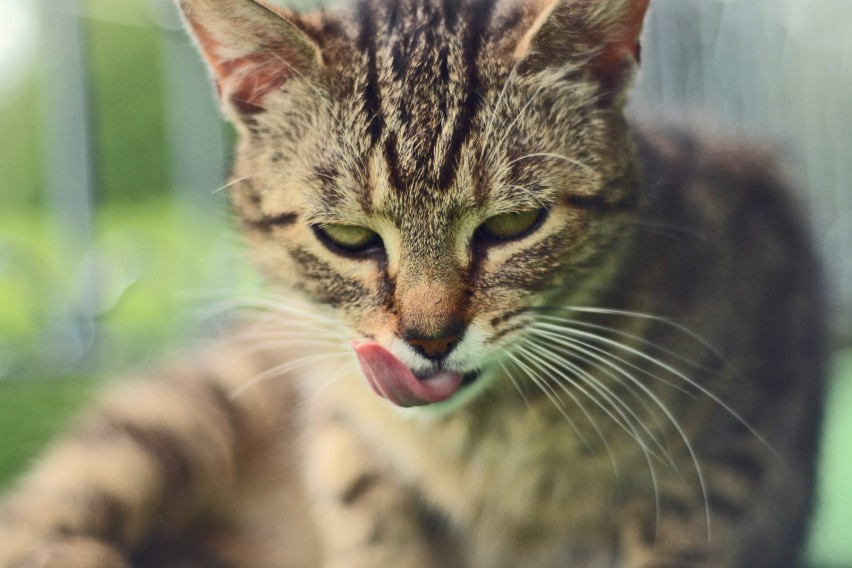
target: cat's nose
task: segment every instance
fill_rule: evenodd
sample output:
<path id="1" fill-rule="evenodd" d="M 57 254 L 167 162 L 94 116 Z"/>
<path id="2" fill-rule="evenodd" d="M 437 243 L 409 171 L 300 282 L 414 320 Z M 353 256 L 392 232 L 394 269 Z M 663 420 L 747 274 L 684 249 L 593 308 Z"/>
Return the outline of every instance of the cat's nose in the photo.
<path id="1" fill-rule="evenodd" d="M 451 333 L 437 337 L 429 337 L 419 336 L 415 333 L 409 333 L 404 336 L 405 341 L 410 345 L 420 354 L 430 360 L 436 361 L 447 356 L 457 343 L 461 336 L 461 333 Z"/>

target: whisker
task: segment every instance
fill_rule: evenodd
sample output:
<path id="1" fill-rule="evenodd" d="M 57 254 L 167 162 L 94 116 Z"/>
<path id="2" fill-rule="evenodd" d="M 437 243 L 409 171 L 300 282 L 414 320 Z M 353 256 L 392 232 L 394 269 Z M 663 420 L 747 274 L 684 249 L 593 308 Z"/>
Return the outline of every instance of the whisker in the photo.
<path id="1" fill-rule="evenodd" d="M 622 381 L 613 371 L 574 349 L 563 348 L 559 350 L 569 358 L 578 360 L 585 364 L 590 366 L 610 379 L 626 390 L 637 403 L 641 405 L 642 409 L 646 415 L 650 416 L 654 423 L 655 428 L 658 432 L 663 430 L 662 424 L 656 411 L 641 397 L 632 383 Z M 644 425 L 644 421 L 638 420 L 640 424 L 649 435 L 680 479 L 684 480 L 682 473 L 671 455 L 665 447 L 651 432 L 651 428 Z"/>
<path id="2" fill-rule="evenodd" d="M 557 410 L 566 420 L 587 449 L 591 450 L 591 447 L 585 437 L 579 430 L 574 422 L 565 412 L 564 405 L 561 400 L 551 388 L 545 384 L 542 378 L 519 359 L 519 357 L 509 352 L 505 353 L 515 364 L 521 371 L 525 370 L 527 375 L 533 382 L 547 397 Z"/>
<path id="3" fill-rule="evenodd" d="M 620 336 L 629 338 L 660 351 L 677 359 L 697 369 L 710 370 L 704 365 L 689 359 L 680 354 L 646 338 L 639 335 L 616 328 L 572 318 L 549 315 L 540 315 L 540 319 L 546 319 L 551 321 L 563 323 L 569 326 L 578 326 L 612 333 Z"/>
<path id="4" fill-rule="evenodd" d="M 340 380 L 348 375 L 355 375 L 354 369 L 350 368 L 345 368 L 338 373 L 334 375 L 329 379 L 327 379 L 325 383 L 315 391 L 311 395 L 308 400 L 311 400 L 316 398 L 333 384 L 340 381 Z"/>
<path id="5" fill-rule="evenodd" d="M 565 341 L 573 345 L 575 349 L 610 367 L 622 376 L 637 386 L 665 415 L 683 441 L 692 461 L 700 487 L 705 509 L 705 520 L 707 528 L 707 534 L 708 542 L 711 538 L 711 527 L 709 501 L 703 473 L 698 462 L 697 456 L 684 430 L 673 414 L 657 395 L 639 380 L 605 356 L 597 355 L 594 351 L 587 349 L 583 343 L 573 338 L 561 338 Z"/>
<path id="6" fill-rule="evenodd" d="M 564 371 L 571 369 L 576 375 L 578 368 L 569 362 L 555 356 L 536 342 L 529 341 L 527 347 L 531 348 L 535 347 L 537 352 L 540 356 L 528 352 L 528 355 L 538 361 L 540 365 L 545 366 L 557 376 L 554 377 L 561 389 L 574 399 L 571 393 L 560 381 L 560 379 L 565 380 L 590 400 L 609 416 L 616 424 L 638 443 L 644 446 L 644 441 L 640 438 L 635 436 L 635 432 L 631 432 L 627 419 L 619 409 L 613 409 L 620 414 L 620 418 L 616 416 L 593 395 L 581 385 L 567 375 Z M 565 365 L 569 369 L 559 369 L 544 360 L 546 359 L 560 365 Z M 594 389 L 588 382 L 584 380 L 584 382 Z M 611 400 L 605 399 L 611 404 Z M 590 422 L 594 422 L 589 416 Z M 599 395 L 604 396 L 599 391 Z"/>
<path id="7" fill-rule="evenodd" d="M 324 329 L 316 329 L 302 330 L 294 328 L 281 328 L 283 329 L 269 330 L 265 329 L 259 330 L 252 330 L 236 333 L 231 336 L 234 340 L 239 341 L 250 342 L 255 340 L 272 339 L 314 339 L 326 342 L 339 342 L 336 337 L 328 337 L 333 334 Z"/>
<path id="8" fill-rule="evenodd" d="M 698 240 L 705 243 L 709 242 L 709 239 L 704 235 L 696 231 L 691 230 L 681 226 L 668 223 L 640 220 L 633 220 L 629 221 L 621 221 L 616 223 L 618 224 L 633 227 L 655 235 L 665 236 L 670 238 L 677 239 L 687 236 Z"/>
<path id="9" fill-rule="evenodd" d="M 670 319 L 661 316 L 634 311 L 618 309 L 594 307 L 570 306 L 563 309 L 585 313 L 589 313 L 609 315 L 619 315 L 623 316 L 649 320 L 664 324 L 684 333 L 695 340 L 702 346 L 708 350 L 727 366 L 728 370 L 732 369 L 722 354 L 707 340 L 697 333 L 685 326 Z"/>
<path id="10" fill-rule="evenodd" d="M 299 347 L 316 347 L 321 348 L 340 347 L 340 342 L 324 341 L 319 341 L 314 339 L 308 340 L 285 341 L 280 339 L 273 340 L 269 340 L 252 342 L 251 344 L 243 348 L 247 354 L 255 354 L 263 351 L 278 350 L 284 350 L 288 348 Z"/>
<path id="11" fill-rule="evenodd" d="M 266 314 L 259 314 L 258 317 L 250 319 L 243 325 L 230 334 L 235 339 L 248 341 L 252 339 L 261 339 L 275 337 L 301 337 L 306 338 L 310 337 L 333 340 L 344 341 L 348 338 L 338 331 L 326 326 L 325 322 L 317 322 L 308 320 L 282 321 L 276 318 L 265 318 Z M 287 314 L 291 319 L 295 316 Z"/>
<path id="12" fill-rule="evenodd" d="M 664 384 L 690 397 L 696 396 L 684 388 L 634 363 L 623 357 L 618 356 L 590 343 L 583 343 L 586 345 L 605 354 L 614 358 L 624 365 L 638 372 Z M 561 339 L 565 339 L 564 334 L 570 334 L 572 328 L 539 322 L 535 324 L 539 330 L 548 330 L 554 340 Z"/>
<path id="13" fill-rule="evenodd" d="M 502 148 L 507 138 L 508 138 L 514 127 L 523 116 L 538 95 L 544 88 L 544 86 L 539 86 L 530 98 L 518 112 L 514 119 L 512 121 L 504 130 L 503 136 L 497 142 L 495 146 L 496 149 Z M 497 155 L 496 151 L 491 155 Z"/>
<path id="14" fill-rule="evenodd" d="M 662 445 L 631 408 L 625 403 L 613 392 L 582 369 L 572 364 L 572 366 L 579 375 L 587 377 L 585 382 L 594 388 L 596 384 L 603 388 L 606 392 L 601 392 L 600 388 L 595 389 L 623 418 L 627 424 L 627 428 L 618 421 L 613 418 L 616 423 L 633 439 L 637 442 L 642 452 L 644 460 L 648 469 L 654 496 L 656 528 L 658 532 L 661 511 L 658 479 L 655 466 L 650 458 L 654 457 L 660 459 L 645 443 L 631 420 L 619 409 L 619 404 L 626 410 L 646 433 L 651 440 L 660 450 L 670 465 L 680 475 L 679 471 L 673 459 Z M 592 397 L 589 397 L 611 417 L 611 413 Z M 559 363 L 570 364 L 569 362 L 557 358 Z"/>
<path id="15" fill-rule="evenodd" d="M 217 194 L 229 188 L 242 182 L 257 176 L 268 172 L 268 169 L 263 171 L 259 171 L 230 181 L 224 185 L 215 190 L 210 193 L 216 195 Z"/>
<path id="16" fill-rule="evenodd" d="M 537 157 L 541 157 L 559 159 L 571 164 L 579 167 L 593 174 L 597 174 L 596 170 L 587 164 L 563 155 L 548 153 L 531 153 L 513 160 L 506 165 L 509 167 L 520 161 Z"/>
<path id="17" fill-rule="evenodd" d="M 487 142 L 489 139 L 492 132 L 493 124 L 502 103 L 503 98 L 517 70 L 518 65 L 516 64 L 512 66 L 512 67 L 502 87 L 491 113 L 489 119 L 483 139 Z M 481 148 L 480 159 L 485 152 L 486 144 L 483 144 Z"/>
<path id="18" fill-rule="evenodd" d="M 633 424 L 638 424 L 665 458 L 666 462 L 682 477 L 678 468 L 671 455 L 648 427 L 644 423 L 640 416 L 614 392 L 602 382 L 597 380 L 586 371 L 569 360 L 562 359 L 551 352 L 551 356 L 555 362 L 569 366 L 588 384 L 598 392 L 619 414 L 629 426 L 630 432 L 625 430 L 628 435 L 639 443 L 643 450 L 649 450 L 654 458 L 661 459 L 655 452 L 647 447 Z M 584 359 L 589 364 L 612 378 L 620 385 L 626 388 L 643 406 L 647 410 L 647 405 L 636 394 L 631 385 L 623 383 L 608 371 Z M 580 355 L 570 348 L 553 345 L 551 348 L 570 358 Z M 541 342 L 537 342 L 540 348 L 551 349 L 550 345 L 546 348 Z M 621 408 L 625 410 L 633 420 L 625 416 Z M 624 430 L 625 426 L 615 421 Z"/>
<path id="19" fill-rule="evenodd" d="M 667 457 L 669 462 L 673 463 L 665 449 L 632 408 L 627 404 L 613 391 L 602 382 L 598 380 L 581 367 L 577 365 L 570 360 L 560 357 L 551 351 L 550 347 L 545 347 L 541 342 L 535 342 L 541 352 L 546 353 L 548 358 L 556 364 L 566 366 L 579 378 L 605 400 L 621 418 L 623 422 L 617 420 L 609 413 L 610 417 L 636 441 L 645 446 L 644 440 L 637 433 L 633 424 L 638 424 L 659 449 Z M 557 350 L 564 355 L 570 355 L 572 350 L 553 345 L 553 349 Z M 652 451 L 653 455 L 659 459 L 656 453 Z M 629 415 L 624 415 L 625 410 Z"/>
<path id="20" fill-rule="evenodd" d="M 745 427 L 771 452 L 780 459 L 779 455 L 757 431 L 737 412 L 712 392 L 677 369 L 660 360 L 641 351 L 617 341 L 588 332 L 567 328 L 562 328 L 567 333 L 591 339 L 619 349 L 644 360 L 672 374 L 714 401 Z"/>
<path id="21" fill-rule="evenodd" d="M 317 86 L 314 82 L 309 80 L 301 72 L 275 52 L 270 50 L 268 52 L 286 66 L 295 74 L 302 79 L 317 96 L 317 97 L 326 107 L 332 120 L 334 120 L 340 128 L 342 132 L 347 132 L 348 130 L 336 114 L 327 98 L 327 94 Z M 363 157 L 357 151 L 352 153 L 358 157 L 359 166 L 364 167 Z M 349 150 L 357 150 L 354 146 L 354 142 L 348 142 Z"/>
<path id="22" fill-rule="evenodd" d="M 267 113 L 268 108 L 257 103 L 257 101 L 254 101 L 244 98 L 233 97 L 229 100 L 233 101 L 247 104 L 253 107 L 255 107 Z M 255 87 L 257 84 L 257 80 L 255 80 Z"/>
<path id="23" fill-rule="evenodd" d="M 341 324 L 339 320 L 322 314 L 304 305 L 297 306 L 281 298 L 271 297 L 267 298 L 243 296 L 228 299 L 215 306 L 211 305 L 210 310 L 214 316 L 228 312 L 243 311 L 250 313 L 261 311 L 268 316 L 273 316 L 294 314 L 306 317 L 315 321 L 323 321 L 339 330 Z"/>
<path id="24" fill-rule="evenodd" d="M 334 111 L 327 99 L 327 93 L 323 91 L 312 81 L 311 81 L 294 66 L 287 61 L 274 51 L 270 50 L 267 50 L 268 53 L 277 59 L 283 64 L 292 72 L 305 82 L 309 87 L 317 96 L 318 99 L 323 102 L 329 111 L 329 115 L 335 120 L 336 120 L 341 129 L 345 129 L 343 125 L 335 115 Z"/>
<path id="25" fill-rule="evenodd" d="M 300 367 L 326 359 L 330 359 L 350 354 L 350 351 L 340 352 L 324 353 L 296 358 L 274 366 L 256 375 L 237 388 L 232 391 L 229 396 L 230 400 L 234 400 L 240 396 L 249 389 L 270 378 L 281 375 Z"/>
<path id="26" fill-rule="evenodd" d="M 620 479 L 616 462 L 611 448 L 597 423 L 577 397 L 559 380 L 559 377 L 555 377 L 557 384 L 566 395 L 568 395 L 581 411 L 592 426 L 604 446 L 612 466 L 615 480 L 617 484 Z M 544 366 L 548 368 L 575 387 L 595 404 L 601 408 L 606 413 L 612 417 L 615 422 L 620 424 L 597 399 L 590 395 L 580 386 L 574 381 L 549 364 L 540 357 L 535 354 L 525 350 L 526 355 L 532 359 L 534 364 L 541 370 L 544 371 Z"/>
<path id="27" fill-rule="evenodd" d="M 505 186 L 506 188 L 510 188 L 518 190 L 529 196 L 536 204 L 546 211 L 550 209 L 549 205 L 545 203 L 536 195 L 528 188 L 518 185 L 510 184 Z"/>
<path id="28" fill-rule="evenodd" d="M 527 408 L 530 408 L 529 402 L 526 395 L 523 391 L 513 375 L 502 361 L 498 361 L 498 363 L 517 391 L 523 400 Z"/>

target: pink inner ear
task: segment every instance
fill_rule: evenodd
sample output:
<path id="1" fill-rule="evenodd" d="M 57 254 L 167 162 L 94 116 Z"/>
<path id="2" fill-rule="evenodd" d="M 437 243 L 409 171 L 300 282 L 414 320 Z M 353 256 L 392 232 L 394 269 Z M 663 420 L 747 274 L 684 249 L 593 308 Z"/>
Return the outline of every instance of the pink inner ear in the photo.
<path id="1" fill-rule="evenodd" d="M 223 51 L 223 47 L 203 26 L 190 22 L 201 46 L 205 58 L 214 71 L 217 89 L 220 97 L 227 95 L 230 103 L 243 115 L 257 114 L 265 109 L 261 103 L 267 94 L 279 88 L 296 73 L 295 66 L 301 64 L 301 54 L 283 47 L 273 47 L 233 59 L 224 59 L 216 56 Z"/>
<path id="2" fill-rule="evenodd" d="M 247 115 L 259 113 L 264 111 L 263 100 L 268 93 L 278 89 L 296 73 L 293 66 L 286 63 L 286 54 L 269 51 L 253 54 L 233 60 L 222 62 L 216 65 L 220 95 L 223 91 L 227 92 L 231 104 L 242 114 Z"/>
<path id="3" fill-rule="evenodd" d="M 604 85 L 615 87 L 620 80 L 622 73 L 631 60 L 639 63 L 641 52 L 639 38 L 650 0 L 633 0 L 625 15 L 615 28 L 599 39 L 606 46 L 603 50 L 591 63 L 592 72 L 599 78 Z"/>

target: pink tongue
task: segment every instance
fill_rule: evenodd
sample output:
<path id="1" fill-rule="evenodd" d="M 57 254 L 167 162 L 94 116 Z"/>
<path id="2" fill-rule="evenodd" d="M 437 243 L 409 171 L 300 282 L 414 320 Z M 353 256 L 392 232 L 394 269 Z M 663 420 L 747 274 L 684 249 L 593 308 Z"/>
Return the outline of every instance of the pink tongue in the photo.
<path id="1" fill-rule="evenodd" d="M 457 391 L 463 379 L 463 374 L 443 371 L 423 380 L 418 379 L 411 370 L 391 353 L 377 343 L 368 342 L 360 343 L 352 342 L 360 365 L 370 385 L 376 393 L 397 405 L 403 407 L 421 406 L 445 400 Z"/>

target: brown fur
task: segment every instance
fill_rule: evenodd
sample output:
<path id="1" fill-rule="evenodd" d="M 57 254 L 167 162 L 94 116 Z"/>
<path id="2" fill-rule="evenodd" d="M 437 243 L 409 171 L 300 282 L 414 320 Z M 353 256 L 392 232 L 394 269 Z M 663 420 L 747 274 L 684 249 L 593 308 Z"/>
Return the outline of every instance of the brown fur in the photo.
<path id="1" fill-rule="evenodd" d="M 625 119 L 622 106 L 637 63 L 644 0 L 491 1 L 365 0 L 352 9 L 302 17 L 254 0 L 179 0 L 188 24 L 210 66 L 226 115 L 241 133 L 233 184 L 233 207 L 259 265 L 278 294 L 257 304 L 274 314 L 196 358 L 108 396 L 8 495 L 0 520 L 0 567 L 102 568 L 116 566 L 362 567 L 794 566 L 810 508 L 824 360 L 819 269 L 793 203 L 770 158 L 748 147 Z M 420 375 L 444 369 L 466 374 L 470 383 L 449 400 L 427 408 L 398 409 L 369 389 L 347 343 L 365 339 L 381 344 Z M 542 222 L 515 240 L 489 240 L 480 227 L 494 215 L 543 209 Z M 326 224 L 357 225 L 378 233 L 382 247 L 361 254 L 336 247 L 321 235 Z"/>

